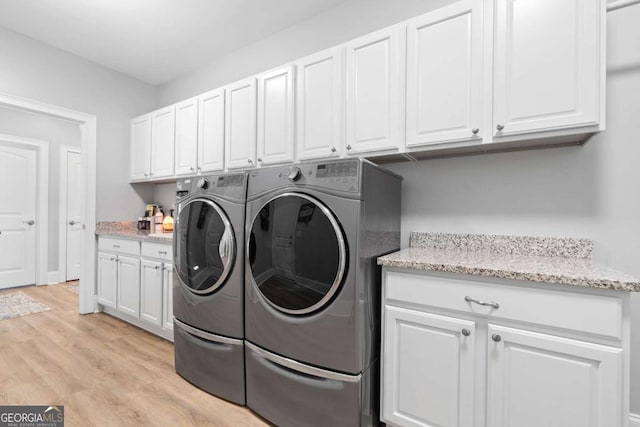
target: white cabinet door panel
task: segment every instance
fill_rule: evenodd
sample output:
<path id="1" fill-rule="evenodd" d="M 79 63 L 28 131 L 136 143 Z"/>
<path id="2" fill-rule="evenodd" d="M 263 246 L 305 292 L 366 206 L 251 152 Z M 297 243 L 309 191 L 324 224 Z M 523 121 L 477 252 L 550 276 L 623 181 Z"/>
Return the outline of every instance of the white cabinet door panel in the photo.
<path id="1" fill-rule="evenodd" d="M 296 157 L 301 160 L 319 158 L 336 157 L 340 155 L 343 144 L 344 78 L 344 47 L 338 47 L 311 55 L 296 62 L 297 77 L 296 82 Z"/>
<path id="2" fill-rule="evenodd" d="M 225 119 L 225 89 L 218 89 L 199 96 L 198 100 L 199 104 L 198 137 L 198 164 L 199 172 L 203 172 L 220 171 L 224 169 Z"/>
<path id="3" fill-rule="evenodd" d="M 620 426 L 622 422 L 622 385 L 619 381 L 622 366 L 622 349 L 543 334 L 489 324 L 487 416 L 487 424 L 493 427 L 537 427 L 541 426 L 610 427 Z"/>
<path id="4" fill-rule="evenodd" d="M 352 154 L 373 151 L 397 149 L 403 146 L 404 127 L 405 53 L 406 29 L 403 23 L 346 43 L 346 82 L 347 87 L 346 106 L 346 154 Z"/>
<path id="5" fill-rule="evenodd" d="M 175 141 L 175 106 L 171 106 L 151 113 L 151 179 L 166 177 L 174 176 Z"/>
<path id="6" fill-rule="evenodd" d="M 98 259 L 97 299 L 99 303 L 105 306 L 116 308 L 117 276 L 117 265 L 116 256 L 113 254 L 98 252 Z"/>
<path id="7" fill-rule="evenodd" d="M 198 100 L 195 98 L 178 103 L 175 108 L 175 174 L 178 175 L 196 174 L 198 147 Z"/>
<path id="8" fill-rule="evenodd" d="M 117 291 L 117 309 L 122 312 L 131 315 L 135 317 L 139 317 L 140 309 L 140 259 L 119 255 L 117 260 L 118 268 Z"/>
<path id="9" fill-rule="evenodd" d="M 163 264 L 160 262 L 142 259 L 141 264 L 141 299 L 140 318 L 158 326 L 162 326 L 163 292 Z"/>
<path id="10" fill-rule="evenodd" d="M 384 327 L 383 360 L 381 388 L 382 408 L 382 420 L 395 425 L 418 426 L 473 426 L 474 406 L 475 323 L 471 321 L 427 313 L 386 305 L 384 309 Z"/>
<path id="11" fill-rule="evenodd" d="M 257 148 L 259 163 L 266 165 L 294 161 L 294 66 L 290 65 L 258 76 L 257 136 Z"/>
<path id="12" fill-rule="evenodd" d="M 600 51 L 601 33 L 600 22 L 605 2 L 598 0 L 496 0 L 496 22 L 494 56 L 494 132 L 496 136 L 540 130 L 550 130 L 555 128 L 597 124 L 600 87 Z M 502 131 L 497 130 L 498 125 L 503 127 Z"/>
<path id="13" fill-rule="evenodd" d="M 163 328 L 168 330 L 173 331 L 173 265 L 169 264 L 163 264 L 163 271 L 164 305 L 163 314 Z"/>
<path id="14" fill-rule="evenodd" d="M 479 129 L 482 119 L 482 8 L 479 0 L 465 0 L 410 20 L 407 31 L 407 146 L 415 146 L 475 138 L 479 139 Z"/>
<path id="15" fill-rule="evenodd" d="M 130 131 L 130 180 L 142 180 L 149 179 L 150 167 L 151 137 L 151 118 L 149 114 L 135 118 L 131 120 Z"/>
<path id="16" fill-rule="evenodd" d="M 245 168 L 255 166 L 256 156 L 256 86 L 254 77 L 226 86 L 226 101 L 225 118 L 226 122 L 225 131 L 225 164 L 228 169 Z"/>

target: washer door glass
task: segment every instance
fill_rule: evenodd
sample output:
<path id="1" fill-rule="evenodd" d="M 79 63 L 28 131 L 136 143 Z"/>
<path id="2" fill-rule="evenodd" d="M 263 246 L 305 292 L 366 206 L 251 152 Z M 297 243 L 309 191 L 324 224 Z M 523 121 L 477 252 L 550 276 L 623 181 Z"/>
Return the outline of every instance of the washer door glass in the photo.
<path id="1" fill-rule="evenodd" d="M 230 273 L 235 256 L 235 239 L 232 227 L 226 215 L 218 205 L 208 199 L 195 199 L 180 205 L 175 227 L 174 246 L 175 267 L 180 281 L 193 292 L 199 294 L 207 294 L 212 292 L 222 285 Z"/>
<path id="2" fill-rule="evenodd" d="M 249 240 L 249 262 L 253 278 L 260 293 L 274 308 L 289 314 L 306 314 L 314 311 L 326 304 L 340 287 L 346 266 L 346 250 L 344 238 L 338 223 L 330 210 L 312 197 L 298 193 L 285 193 L 272 199 L 263 206 L 254 219 Z"/>

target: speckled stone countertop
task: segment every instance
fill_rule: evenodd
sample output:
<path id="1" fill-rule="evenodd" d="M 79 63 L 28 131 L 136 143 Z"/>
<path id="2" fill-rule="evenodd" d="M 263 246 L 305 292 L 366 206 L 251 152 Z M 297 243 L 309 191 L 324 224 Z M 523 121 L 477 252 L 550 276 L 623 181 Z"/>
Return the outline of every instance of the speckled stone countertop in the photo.
<path id="1" fill-rule="evenodd" d="M 384 266 L 453 273 L 577 286 L 636 292 L 640 292 L 640 281 L 633 277 L 594 262 L 591 258 L 593 243 L 587 239 L 563 239 L 515 236 L 469 235 L 434 233 L 412 233 L 409 248 L 378 258 L 378 264 Z"/>
<path id="2" fill-rule="evenodd" d="M 116 222 L 98 222 L 96 225 L 96 235 L 124 238 L 139 240 L 171 243 L 173 235 L 172 233 L 167 233 L 161 237 L 149 235 L 156 232 L 152 233 L 148 230 L 137 230 L 137 222 L 133 221 L 118 221 Z"/>

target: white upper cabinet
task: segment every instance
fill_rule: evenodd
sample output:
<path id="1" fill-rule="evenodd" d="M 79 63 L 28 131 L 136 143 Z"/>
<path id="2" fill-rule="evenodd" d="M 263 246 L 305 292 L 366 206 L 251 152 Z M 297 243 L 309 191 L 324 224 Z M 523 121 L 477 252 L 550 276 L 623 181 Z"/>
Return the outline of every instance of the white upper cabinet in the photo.
<path id="1" fill-rule="evenodd" d="M 319 158 L 336 157 L 340 155 L 344 140 L 343 135 L 344 85 L 344 47 L 340 47 L 329 49 L 304 58 L 295 63 L 297 75 L 296 82 L 296 157 L 301 160 Z"/>
<path id="2" fill-rule="evenodd" d="M 257 121 L 257 150 L 258 164 L 263 165 L 290 162 L 294 161 L 294 66 L 290 65 L 262 74 L 258 76 Z"/>
<path id="3" fill-rule="evenodd" d="M 226 86 L 225 146 L 225 164 L 228 169 L 254 167 L 256 162 L 256 78 L 252 77 Z"/>
<path id="4" fill-rule="evenodd" d="M 482 88 L 482 8 L 481 0 L 464 0 L 410 20 L 407 29 L 407 93 L 406 130 L 407 146 L 412 147 L 447 142 L 475 139 L 481 143 L 480 130 L 483 117 Z"/>
<path id="5" fill-rule="evenodd" d="M 175 131 L 175 106 L 172 106 L 161 109 L 151 113 L 151 178 L 153 179 L 174 176 L 174 170 Z"/>
<path id="6" fill-rule="evenodd" d="M 151 131 L 151 122 L 150 113 L 131 120 L 130 131 L 130 180 L 145 180 L 149 178 L 150 170 Z"/>
<path id="7" fill-rule="evenodd" d="M 206 93 L 198 97 L 198 102 L 199 106 L 198 111 L 199 115 L 198 126 L 198 172 L 205 172 L 220 171 L 224 169 L 225 113 L 225 89 L 218 89 Z"/>
<path id="8" fill-rule="evenodd" d="M 495 136 L 586 126 L 598 125 L 605 118 L 600 116 L 601 92 L 603 88 L 604 30 L 605 2 L 600 0 L 499 0 L 495 2 L 494 79 L 493 130 Z"/>
<path id="9" fill-rule="evenodd" d="M 404 146 L 404 124 L 406 29 L 405 24 L 399 24 L 346 43 L 346 154 L 358 154 L 372 151 L 397 150 Z"/>
<path id="10" fill-rule="evenodd" d="M 187 175 L 196 173 L 197 164 L 198 144 L 198 101 L 196 97 L 177 104 L 175 108 L 175 175 Z"/>

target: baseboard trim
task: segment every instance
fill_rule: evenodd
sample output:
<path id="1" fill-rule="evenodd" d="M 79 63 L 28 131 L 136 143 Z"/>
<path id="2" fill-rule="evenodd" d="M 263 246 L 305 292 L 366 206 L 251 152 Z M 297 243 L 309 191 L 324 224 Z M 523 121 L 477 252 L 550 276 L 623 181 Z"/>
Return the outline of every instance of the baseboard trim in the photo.
<path id="1" fill-rule="evenodd" d="M 47 274 L 47 279 L 46 284 L 51 285 L 60 283 L 59 278 L 60 280 L 60 272 L 58 271 L 49 271 Z"/>
<path id="2" fill-rule="evenodd" d="M 629 418 L 629 427 L 640 427 L 640 414 L 630 413 Z"/>

